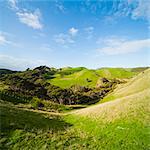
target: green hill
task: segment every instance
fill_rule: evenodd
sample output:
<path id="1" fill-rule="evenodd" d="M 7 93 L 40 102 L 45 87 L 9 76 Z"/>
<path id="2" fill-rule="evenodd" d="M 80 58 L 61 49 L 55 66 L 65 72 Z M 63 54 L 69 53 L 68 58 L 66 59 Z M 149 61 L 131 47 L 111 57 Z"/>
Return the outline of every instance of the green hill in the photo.
<path id="1" fill-rule="evenodd" d="M 131 71 L 132 70 L 128 70 L 123 68 L 101 68 L 103 69 L 99 69 L 95 71 L 102 77 L 108 78 L 112 79 L 110 78 L 119 78 L 123 79 L 126 78 L 130 78 L 134 76 L 135 74 L 136 76 L 136 73 Z"/>
<path id="2" fill-rule="evenodd" d="M 131 69 L 117 68 L 103 68 L 95 70 L 91 70 L 81 67 L 79 68 L 69 68 L 61 71 L 56 74 L 55 75 L 53 79 L 52 79 L 48 81 L 54 85 L 64 88 L 68 88 L 76 84 L 82 86 L 95 87 L 99 78 L 103 78 L 104 77 L 110 79 L 118 78 L 119 79 L 127 79 L 132 77 L 139 73 L 135 72 L 131 72 L 133 71 Z"/>
<path id="3" fill-rule="evenodd" d="M 76 72 L 73 73 L 69 75 L 63 75 L 65 76 L 58 75 L 60 76 L 56 75 L 56 78 L 55 78 L 51 80 L 50 81 L 51 84 L 62 87 L 63 88 L 67 88 L 73 86 L 71 85 L 76 85 L 87 86 L 92 87 L 96 85 L 97 80 L 99 77 L 94 70 L 83 69 L 83 70 Z"/>
<path id="4" fill-rule="evenodd" d="M 133 78 L 128 81 L 130 82 L 126 82 L 128 83 L 122 85 L 118 85 L 118 88 L 115 89 L 114 92 L 105 97 L 105 99 L 101 102 L 103 102 L 115 99 L 121 97 L 127 96 L 132 94 L 137 93 L 146 89 L 150 88 L 150 69 L 148 69 L 142 72 L 137 76 L 136 76 Z"/>
<path id="5" fill-rule="evenodd" d="M 150 116 L 149 118 L 150 110 L 150 68 L 132 79 L 127 83 L 123 85 L 117 87 L 117 88 L 114 92 L 107 96 L 107 102 L 103 101 L 104 103 L 95 105 L 90 107 L 75 111 L 73 113 L 78 119 L 73 118 L 74 121 L 80 129 L 84 130 L 96 136 L 94 138 L 100 141 L 102 148 L 100 149 L 105 149 L 106 144 L 108 149 L 138 149 L 140 150 L 149 149 L 149 141 L 150 135 L 149 137 L 150 126 L 149 128 Z"/>
<path id="6" fill-rule="evenodd" d="M 84 114 L 91 114 L 92 111 L 97 113 L 97 114 L 101 112 L 106 106 L 107 110 L 111 111 L 112 110 L 107 108 L 107 107 L 112 105 L 116 105 L 117 103 L 118 102 L 121 106 L 120 101 L 127 104 L 128 101 L 130 101 L 136 104 L 134 100 L 132 99 L 139 99 L 141 101 L 146 98 L 150 96 L 150 69 L 148 69 L 146 70 L 135 77 L 131 79 L 127 83 L 119 85 L 118 86 L 115 90 L 103 99 L 102 102 L 105 104 L 97 104 L 99 105 L 88 107 L 90 108 L 83 109 L 81 113 Z M 102 108 L 100 111 L 94 109 L 98 108 L 99 110 L 99 107 Z M 76 112 L 80 112 L 82 110 L 80 110 Z M 106 102 L 107 101 L 109 102 Z"/>

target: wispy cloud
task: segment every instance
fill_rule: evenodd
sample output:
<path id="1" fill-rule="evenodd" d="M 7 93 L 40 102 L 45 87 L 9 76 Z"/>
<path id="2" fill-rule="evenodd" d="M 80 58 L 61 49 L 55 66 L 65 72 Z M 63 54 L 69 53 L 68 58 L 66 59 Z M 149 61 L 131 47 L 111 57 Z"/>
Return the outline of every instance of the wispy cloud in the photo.
<path id="1" fill-rule="evenodd" d="M 4 35 L 0 35 L 0 45 L 4 45 L 8 43 L 8 42 L 5 37 Z"/>
<path id="2" fill-rule="evenodd" d="M 9 40 L 8 36 L 9 34 L 8 33 L 0 32 L 0 45 L 2 46 L 9 45 L 13 46 L 20 47 L 21 45 L 10 40 Z"/>
<path id="3" fill-rule="evenodd" d="M 77 29 L 73 27 L 69 29 L 69 34 L 73 35 L 71 36 L 76 36 L 78 32 L 78 29 Z"/>
<path id="4" fill-rule="evenodd" d="M 94 27 L 91 26 L 89 27 L 84 28 L 85 33 L 86 31 L 87 37 L 85 38 L 90 39 L 93 37 Z"/>
<path id="5" fill-rule="evenodd" d="M 17 5 L 18 1 L 16 0 L 8 0 L 9 5 L 11 8 L 11 9 L 15 10 L 19 10 L 18 6 Z"/>
<path id="6" fill-rule="evenodd" d="M 61 44 L 65 44 L 74 43 L 74 41 L 70 35 L 61 33 L 59 34 L 54 36 L 54 38 L 55 42 Z"/>
<path id="7" fill-rule="evenodd" d="M 65 45 L 75 43 L 75 40 L 74 39 L 77 34 L 78 34 L 79 30 L 76 28 L 73 27 L 69 29 L 68 32 L 64 33 L 61 33 L 54 36 L 54 41 L 57 43 Z"/>
<path id="8" fill-rule="evenodd" d="M 140 19 L 142 18 L 150 22 L 150 0 L 108 0 L 106 3 L 106 0 L 101 0 L 96 2 L 94 1 L 87 0 L 86 2 L 83 2 L 82 9 L 86 10 L 84 11 L 89 11 L 92 13 L 99 14 L 100 17 L 103 16 L 104 22 L 108 24 L 112 24 L 116 23 L 118 18 L 128 17 L 132 19 Z M 100 19 L 102 19 L 101 17 Z"/>
<path id="9" fill-rule="evenodd" d="M 136 52 L 141 50 L 150 48 L 150 39 L 136 40 L 128 40 L 124 38 L 114 37 L 109 37 L 104 39 L 100 39 L 96 42 L 99 44 L 102 44 L 103 46 L 103 47 L 96 49 L 100 52 L 110 55 L 124 54 L 129 53 Z"/>
<path id="10" fill-rule="evenodd" d="M 54 51 L 49 44 L 42 44 L 40 48 L 41 51 L 52 52 Z"/>
<path id="11" fill-rule="evenodd" d="M 60 3 L 56 2 L 56 5 L 55 5 L 57 9 L 63 13 L 65 12 L 65 8 L 63 4 L 59 2 Z"/>
<path id="12" fill-rule="evenodd" d="M 17 15 L 20 22 L 27 25 L 28 26 L 33 28 L 34 29 L 41 29 L 43 28 L 43 24 L 41 22 L 41 13 L 39 9 L 37 9 L 34 11 L 29 11 L 28 9 L 20 8 L 18 6 L 18 1 L 16 0 L 8 0 L 10 6 L 13 11 L 15 11 L 16 15 Z"/>
<path id="13" fill-rule="evenodd" d="M 150 21 L 150 0 L 138 0 L 138 4 L 136 8 L 133 10 L 132 14 L 132 18 L 135 19 L 142 18 L 146 19 Z"/>
<path id="14" fill-rule="evenodd" d="M 6 68 L 14 70 L 24 70 L 28 68 L 32 68 L 37 66 L 40 65 L 44 65 L 48 63 L 43 60 L 33 60 L 22 58 L 16 58 L 12 56 L 6 55 L 1 55 L 0 53 L 0 68 Z"/>
<path id="15" fill-rule="evenodd" d="M 33 13 L 29 12 L 18 12 L 16 13 L 21 23 L 23 23 L 30 27 L 32 27 L 34 29 L 42 29 L 43 26 L 40 21 L 41 15 L 40 11 L 39 10 L 40 9 L 35 10 Z"/>

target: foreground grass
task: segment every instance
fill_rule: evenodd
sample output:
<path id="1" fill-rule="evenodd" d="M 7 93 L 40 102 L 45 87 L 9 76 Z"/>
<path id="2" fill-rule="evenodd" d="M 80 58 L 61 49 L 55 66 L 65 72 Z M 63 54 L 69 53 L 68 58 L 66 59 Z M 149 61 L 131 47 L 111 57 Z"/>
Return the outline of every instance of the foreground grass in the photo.
<path id="1" fill-rule="evenodd" d="M 52 150 L 58 149 L 62 150 L 63 149 L 70 150 L 74 149 L 87 150 L 117 150 L 127 149 L 132 150 L 148 150 L 149 148 L 150 129 L 149 124 L 150 120 L 149 115 L 149 109 L 148 104 L 150 96 L 145 96 L 144 99 L 141 99 L 141 104 L 139 100 L 132 105 L 134 109 L 129 111 L 124 114 L 120 114 L 121 117 L 114 117 L 110 118 L 112 114 L 108 114 L 105 116 L 101 116 L 101 111 L 100 115 L 97 109 L 97 116 L 93 114 L 89 116 L 82 115 L 78 112 L 88 109 L 88 108 L 76 111 L 70 114 L 63 115 L 61 114 L 42 113 L 29 111 L 6 105 L 1 105 L 1 143 L 1 149 L 12 149 L 16 150 L 23 149 L 29 150 L 28 149 L 34 150 L 39 149 L 44 150 L 48 149 Z M 117 106 L 113 106 L 115 112 L 120 110 Z M 108 117 L 106 120 L 102 118 L 107 116 Z"/>

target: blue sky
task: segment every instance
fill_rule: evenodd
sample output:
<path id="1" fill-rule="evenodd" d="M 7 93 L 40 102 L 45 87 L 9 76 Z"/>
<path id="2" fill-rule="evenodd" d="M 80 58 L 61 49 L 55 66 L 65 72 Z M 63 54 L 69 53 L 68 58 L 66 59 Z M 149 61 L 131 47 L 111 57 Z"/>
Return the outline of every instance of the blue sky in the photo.
<path id="1" fill-rule="evenodd" d="M 7 68 L 15 70 L 23 70 L 27 68 L 32 68 L 41 65 L 46 65 L 52 67 L 64 67 L 69 66 L 73 67 L 82 66 L 90 68 L 111 67 L 125 67 L 150 66 L 150 40 L 149 36 L 150 26 L 150 1 L 148 0 L 86 0 L 44 0 L 1 0 L 0 3 L 0 68 Z"/>

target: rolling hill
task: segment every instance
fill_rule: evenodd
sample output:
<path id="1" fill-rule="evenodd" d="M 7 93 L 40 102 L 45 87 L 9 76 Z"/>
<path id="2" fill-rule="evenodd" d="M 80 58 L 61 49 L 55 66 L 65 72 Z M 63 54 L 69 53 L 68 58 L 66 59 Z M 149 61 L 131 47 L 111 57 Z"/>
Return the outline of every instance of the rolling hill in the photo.
<path id="1" fill-rule="evenodd" d="M 125 103 L 126 107 L 133 107 L 142 103 L 143 101 L 143 105 L 145 103 L 149 104 L 148 103 L 150 99 L 150 69 L 147 70 L 146 70 L 130 80 L 130 81 L 125 84 L 121 85 L 118 85 L 118 86 L 113 92 L 108 95 L 102 100 L 103 104 L 99 104 L 88 108 L 76 111 L 77 114 L 80 113 L 84 115 L 88 115 L 93 116 L 95 113 L 100 116 L 101 116 L 101 112 L 104 113 L 108 111 L 107 110 L 110 112 L 118 106 L 120 109 L 120 111 L 125 111 L 120 108 L 123 107 L 123 103 L 124 105 Z M 105 117 L 109 115 L 107 113 L 104 115 L 106 115 Z M 116 112 L 117 114 L 119 113 L 117 112 Z M 149 105 L 144 105 L 147 106 Z M 146 102 L 145 100 L 146 98 Z M 92 114 L 93 112 L 94 114 Z"/>
<path id="2" fill-rule="evenodd" d="M 101 144 L 99 145 L 100 149 L 105 149 L 106 144 L 108 149 L 138 149 L 140 150 L 145 149 L 149 149 L 149 138 L 150 138 L 149 134 L 150 128 L 149 124 L 150 120 L 150 69 L 148 69 L 138 75 L 132 79 L 127 83 L 121 86 L 118 86 L 114 92 L 107 96 L 107 103 L 104 98 L 104 100 L 102 104 L 95 105 L 79 110 L 74 111 L 72 115 L 77 116 L 72 119 L 74 121 L 77 127 L 88 132 L 94 136 Z"/>
<path id="3" fill-rule="evenodd" d="M 78 67 L 80 68 L 66 68 L 62 71 L 58 72 L 57 73 L 54 77 L 53 79 L 49 80 L 50 83 L 54 85 L 58 86 L 62 88 L 68 88 L 75 84 L 77 84 L 81 86 L 95 87 L 99 78 L 103 78 L 104 77 L 110 79 L 118 78 L 119 79 L 128 79 L 138 74 L 139 72 L 130 68 L 103 68 L 95 70 L 93 70 L 87 69 L 83 67 Z M 141 68 L 140 72 L 147 68 L 143 68 L 143 70 Z M 62 74 L 63 72 L 63 76 Z"/>
<path id="4" fill-rule="evenodd" d="M 69 149 L 96 150 L 131 150 L 146 150 L 150 149 L 149 144 L 150 134 L 149 136 L 150 128 L 149 124 L 150 120 L 150 77 L 150 68 L 139 74 L 130 79 L 126 84 L 118 85 L 116 89 L 105 98 L 102 101 L 102 102 L 86 108 L 59 113 L 44 112 L 40 110 L 33 110 L 26 108 L 21 105 L 15 105 L 8 103 L 4 102 L 0 103 L 2 124 L 1 125 L 1 138 L 0 143 L 1 149 L 29 149 L 33 150 L 40 149 L 44 150 L 51 149 L 65 150 Z M 66 76 L 76 75 L 81 76 L 88 70 L 85 69 Z M 92 75 L 93 71 L 90 72 Z"/>
<path id="5" fill-rule="evenodd" d="M 83 69 L 83 70 L 73 73 L 69 75 L 64 75 L 63 77 L 59 76 L 55 76 L 57 77 L 51 80 L 50 79 L 50 83 L 63 88 L 67 88 L 71 87 L 71 86 L 76 84 L 78 85 L 85 86 L 94 87 L 96 84 L 97 80 L 99 77 L 94 70 Z M 87 81 L 89 78 L 90 82 Z"/>

